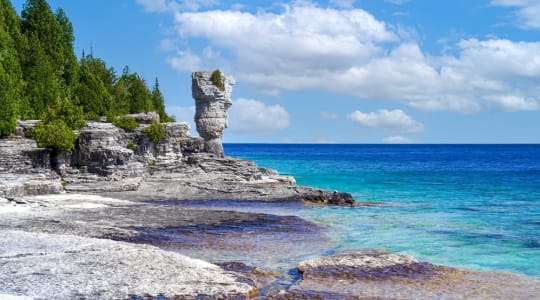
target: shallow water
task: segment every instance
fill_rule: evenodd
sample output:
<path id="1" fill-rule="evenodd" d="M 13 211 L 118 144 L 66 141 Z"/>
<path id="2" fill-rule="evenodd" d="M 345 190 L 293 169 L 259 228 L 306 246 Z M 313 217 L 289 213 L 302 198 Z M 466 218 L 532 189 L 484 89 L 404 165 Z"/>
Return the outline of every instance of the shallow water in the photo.
<path id="1" fill-rule="evenodd" d="M 244 205 L 233 207 L 224 204 L 221 208 L 272 213 L 282 215 L 293 214 L 326 226 L 335 250 L 362 248 L 380 248 L 411 255 L 433 263 L 478 270 L 503 271 L 540 277 L 540 145 L 319 145 L 225 144 L 226 155 L 254 160 L 261 166 L 277 169 L 281 174 L 295 176 L 299 184 L 352 193 L 356 200 L 371 204 L 357 208 L 314 208 L 307 209 L 275 206 L 269 207 Z"/>

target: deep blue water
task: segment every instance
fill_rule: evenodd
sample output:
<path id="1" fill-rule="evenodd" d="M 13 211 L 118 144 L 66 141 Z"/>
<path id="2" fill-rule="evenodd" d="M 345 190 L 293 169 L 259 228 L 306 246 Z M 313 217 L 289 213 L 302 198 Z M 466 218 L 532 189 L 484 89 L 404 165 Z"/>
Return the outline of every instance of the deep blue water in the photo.
<path id="1" fill-rule="evenodd" d="M 295 214 L 319 223 L 329 225 L 330 235 L 342 249 L 361 248 L 383 248 L 393 252 L 405 253 L 434 263 L 480 270 L 506 271 L 540 277 L 540 145 L 308 145 L 286 144 L 225 144 L 226 155 L 254 160 L 261 166 L 277 169 L 281 174 L 294 176 L 299 184 L 349 192 L 360 202 L 376 202 L 374 206 L 355 208 L 327 208 L 296 210 Z"/>

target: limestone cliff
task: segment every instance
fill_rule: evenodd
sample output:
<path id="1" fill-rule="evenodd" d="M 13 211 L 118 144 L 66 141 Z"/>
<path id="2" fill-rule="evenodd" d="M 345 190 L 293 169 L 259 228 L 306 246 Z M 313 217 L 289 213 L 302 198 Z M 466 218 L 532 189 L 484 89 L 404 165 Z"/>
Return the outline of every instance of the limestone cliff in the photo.
<path id="1" fill-rule="evenodd" d="M 231 104 L 230 97 L 234 80 L 228 76 L 222 76 L 223 86 L 217 87 L 211 80 L 212 72 L 194 72 L 192 90 L 196 105 L 195 119 L 200 137 L 190 137 L 188 123 L 162 123 L 165 133 L 160 142 L 154 143 L 144 131 L 154 121 L 159 121 L 157 113 L 130 115 L 136 119 L 139 125 L 133 132 L 128 132 L 105 121 L 92 122 L 77 132 L 78 136 L 75 147 L 71 153 L 38 148 L 33 140 L 25 137 L 25 133 L 35 126 L 38 121 L 19 121 L 15 137 L 0 140 L 0 198 L 13 199 L 22 196 L 55 193 L 63 191 L 97 193 L 121 192 L 131 199 L 230 199 L 273 200 L 282 199 L 341 205 L 354 205 L 352 197 L 348 194 L 296 186 L 294 178 L 279 175 L 276 171 L 259 167 L 253 162 L 223 156 L 222 135 L 227 125 L 227 110 Z"/>

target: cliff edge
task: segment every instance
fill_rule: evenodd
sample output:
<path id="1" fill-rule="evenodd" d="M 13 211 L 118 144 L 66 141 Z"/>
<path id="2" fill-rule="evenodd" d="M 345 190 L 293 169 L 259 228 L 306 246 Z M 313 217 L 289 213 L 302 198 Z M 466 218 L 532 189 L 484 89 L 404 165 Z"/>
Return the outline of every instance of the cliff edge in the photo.
<path id="1" fill-rule="evenodd" d="M 116 193 L 115 197 L 144 200 L 153 199 L 236 199 L 269 201 L 282 200 L 347 206 L 356 204 L 349 194 L 297 186 L 293 177 L 281 176 L 274 170 L 259 167 L 253 162 L 224 156 L 222 142 L 223 131 L 227 126 L 227 110 L 232 103 L 230 99 L 234 79 L 227 75 L 218 74 L 222 84 L 216 84 L 215 72 L 195 72 L 192 76 L 192 90 L 196 105 L 195 121 L 200 137 L 191 137 L 188 123 L 162 123 L 163 137 L 158 141 L 153 141 L 144 129 L 159 121 L 159 115 L 153 112 L 133 115 L 139 126 L 130 133 L 106 121 L 92 122 L 77 132 L 78 136 L 74 149 L 70 153 L 52 149 L 38 148 L 34 140 L 24 137 L 39 121 L 19 121 L 15 136 L 0 140 L 0 198 L 15 199 L 19 197 L 67 192 L 90 193 Z"/>

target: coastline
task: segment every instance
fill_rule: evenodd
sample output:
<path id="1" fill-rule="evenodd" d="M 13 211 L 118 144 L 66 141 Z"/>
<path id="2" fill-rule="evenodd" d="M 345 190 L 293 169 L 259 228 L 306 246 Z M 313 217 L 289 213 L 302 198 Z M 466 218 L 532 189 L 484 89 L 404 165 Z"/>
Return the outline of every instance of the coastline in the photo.
<path id="1" fill-rule="evenodd" d="M 352 207 L 359 205 L 350 194 L 296 185 L 295 179 L 249 161 L 225 156 L 221 142 L 223 131 L 227 126 L 227 112 L 233 79 L 227 77 L 225 90 L 220 90 L 210 82 L 210 72 L 195 72 L 192 89 L 197 107 L 195 119 L 200 137 L 190 137 L 187 123 L 159 123 L 159 115 L 153 113 L 132 115 L 138 127 L 129 132 L 103 120 L 91 123 L 77 132 L 76 145 L 71 153 L 50 149 L 38 148 L 34 140 L 26 138 L 24 134 L 36 126 L 37 121 L 19 121 L 15 137 L 0 140 L 0 272 L 0 297 L 16 296 L 26 299 L 79 299 L 155 299 L 161 297 L 176 299 L 351 299 L 371 298 L 378 299 L 411 298 L 417 299 L 494 298 L 501 295 L 532 298 L 540 293 L 540 281 L 534 278 L 504 273 L 470 271 L 431 264 L 405 255 L 388 253 L 375 249 L 345 250 L 333 243 L 327 226 L 292 215 L 265 213 L 263 209 L 269 206 L 301 210 L 327 206 Z M 146 132 L 149 126 L 160 126 L 164 133 L 160 140 L 152 140 Z M 249 211 L 233 208 L 247 204 Z M 220 207 L 224 202 L 232 205 Z"/>

